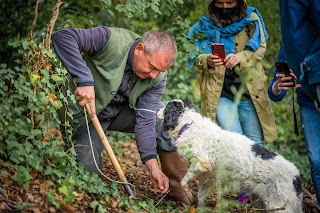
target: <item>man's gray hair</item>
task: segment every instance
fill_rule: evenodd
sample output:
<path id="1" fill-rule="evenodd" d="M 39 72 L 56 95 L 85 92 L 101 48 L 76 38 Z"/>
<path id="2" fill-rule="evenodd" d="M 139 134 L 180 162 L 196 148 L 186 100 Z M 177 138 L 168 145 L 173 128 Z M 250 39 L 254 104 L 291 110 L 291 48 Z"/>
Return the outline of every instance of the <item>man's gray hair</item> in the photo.
<path id="1" fill-rule="evenodd" d="M 175 37 L 163 30 L 150 30 L 143 34 L 141 38 L 140 37 L 138 41 L 144 45 L 146 54 L 153 54 L 159 51 L 167 51 L 172 54 L 173 54 L 173 58 L 172 61 L 174 61 L 176 56 L 177 51 L 177 47 Z"/>

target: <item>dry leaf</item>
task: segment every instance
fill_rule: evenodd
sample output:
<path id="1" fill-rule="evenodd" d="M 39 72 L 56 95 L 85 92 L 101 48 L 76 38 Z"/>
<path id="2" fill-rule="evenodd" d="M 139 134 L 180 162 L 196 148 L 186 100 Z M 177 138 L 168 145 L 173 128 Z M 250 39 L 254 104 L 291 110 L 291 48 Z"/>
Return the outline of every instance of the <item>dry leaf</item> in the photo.
<path id="1" fill-rule="evenodd" d="M 31 212 L 36 213 L 41 213 L 40 209 L 39 208 L 35 208 L 31 210 L 33 211 Z"/>
<path id="2" fill-rule="evenodd" d="M 195 207 L 193 206 L 189 206 L 188 211 L 188 213 L 197 213 L 197 211 Z"/>
<path id="3" fill-rule="evenodd" d="M 48 71 L 52 70 L 51 69 L 52 65 L 51 63 L 46 63 L 45 65 L 45 69 Z"/>

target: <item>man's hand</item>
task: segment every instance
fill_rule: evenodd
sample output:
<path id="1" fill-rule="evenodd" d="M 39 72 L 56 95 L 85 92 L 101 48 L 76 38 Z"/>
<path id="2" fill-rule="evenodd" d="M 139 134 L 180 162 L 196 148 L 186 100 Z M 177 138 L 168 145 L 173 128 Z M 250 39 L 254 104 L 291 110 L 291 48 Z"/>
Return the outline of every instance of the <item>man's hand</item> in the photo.
<path id="1" fill-rule="evenodd" d="M 95 102 L 95 95 L 94 86 L 82 86 L 77 88 L 75 92 L 76 100 L 79 102 L 80 106 L 85 106 L 87 103 L 90 106 L 92 115 L 90 116 L 94 117 L 96 115 Z"/>
<path id="2" fill-rule="evenodd" d="M 150 160 L 149 160 L 145 163 L 149 171 L 149 173 L 150 179 L 154 186 L 154 193 L 158 193 L 165 194 L 169 189 L 169 180 L 167 177 L 160 169 L 156 159 L 152 159 Z"/>

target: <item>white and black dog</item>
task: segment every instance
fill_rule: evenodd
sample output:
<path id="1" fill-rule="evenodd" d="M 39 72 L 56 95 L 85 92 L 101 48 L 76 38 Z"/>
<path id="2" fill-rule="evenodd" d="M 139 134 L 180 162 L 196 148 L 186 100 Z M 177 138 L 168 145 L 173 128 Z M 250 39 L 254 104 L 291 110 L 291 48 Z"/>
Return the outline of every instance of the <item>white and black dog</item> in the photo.
<path id="1" fill-rule="evenodd" d="M 227 131 L 222 129 L 208 118 L 202 116 L 195 110 L 193 106 L 181 100 L 173 100 L 168 103 L 165 108 L 160 109 L 157 113 L 157 117 L 163 121 L 163 127 L 168 133 L 175 143 L 179 154 L 190 162 L 190 166 L 186 174 L 181 183 L 189 198 L 192 199 L 190 188 L 191 182 L 196 180 L 199 184 L 197 196 L 199 206 L 204 206 L 207 198 L 215 187 L 215 180 L 220 170 L 229 175 L 228 184 L 231 184 L 230 179 L 233 184 L 238 184 L 242 191 L 248 192 L 259 199 L 258 203 L 262 204 L 266 211 L 275 212 L 298 213 L 302 212 L 302 206 L 303 190 L 301 186 L 299 172 L 295 165 L 278 154 L 269 151 L 265 148 L 256 144 L 248 138 L 240 134 Z"/>

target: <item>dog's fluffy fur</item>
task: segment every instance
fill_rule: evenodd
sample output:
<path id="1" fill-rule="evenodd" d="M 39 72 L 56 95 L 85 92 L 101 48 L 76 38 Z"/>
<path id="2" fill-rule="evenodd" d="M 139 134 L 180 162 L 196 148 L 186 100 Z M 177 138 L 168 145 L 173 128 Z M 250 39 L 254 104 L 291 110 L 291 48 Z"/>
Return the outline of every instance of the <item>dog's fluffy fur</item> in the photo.
<path id="1" fill-rule="evenodd" d="M 214 188 L 216 175 L 221 174 L 221 171 L 229 176 L 228 184 L 230 185 L 230 179 L 234 184 L 238 184 L 242 191 L 248 192 L 257 198 L 264 208 L 273 212 L 277 212 L 298 213 L 302 212 L 302 204 L 303 190 L 300 183 L 299 172 L 295 165 L 278 154 L 269 151 L 265 148 L 258 145 L 248 138 L 240 134 L 227 131 L 222 129 L 208 118 L 202 116 L 189 104 L 180 100 L 174 100 L 169 102 L 165 108 L 159 110 L 157 114 L 158 118 L 163 120 L 163 127 L 174 141 L 179 154 L 190 162 L 190 167 L 187 172 L 181 183 L 182 186 L 190 198 L 192 198 L 189 184 L 196 179 L 199 185 L 197 197 L 199 206 L 204 206 L 208 196 Z M 190 159 L 197 160 L 194 162 Z"/>

